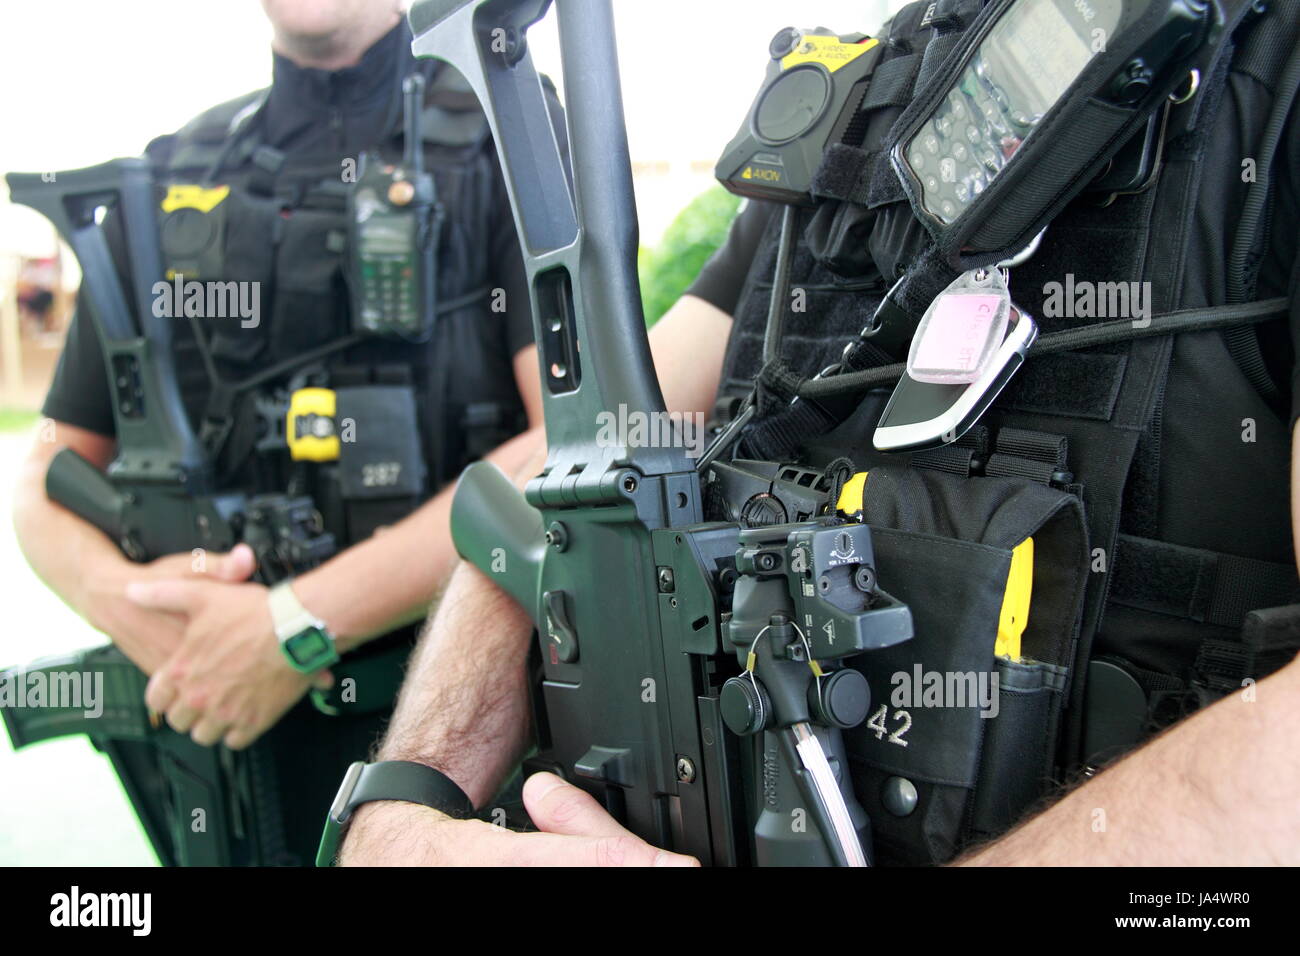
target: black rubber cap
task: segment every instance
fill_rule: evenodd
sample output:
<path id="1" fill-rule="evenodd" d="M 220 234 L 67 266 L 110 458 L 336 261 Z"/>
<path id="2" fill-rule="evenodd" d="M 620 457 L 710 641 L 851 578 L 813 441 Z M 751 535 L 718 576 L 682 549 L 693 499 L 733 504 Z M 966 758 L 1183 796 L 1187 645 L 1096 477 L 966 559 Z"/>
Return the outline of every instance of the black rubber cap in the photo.
<path id="1" fill-rule="evenodd" d="M 743 505 L 740 516 L 741 522 L 747 528 L 763 527 L 787 523 L 788 518 L 785 507 L 777 497 L 769 493 L 764 492 L 753 496 Z"/>
<path id="2" fill-rule="evenodd" d="M 749 677 L 732 677 L 725 682 L 720 693 L 720 709 L 725 725 L 738 736 L 749 736 L 764 729 L 771 713 L 771 707 L 766 695 Z"/>
<path id="3" fill-rule="evenodd" d="M 832 673 L 821 681 L 820 705 L 816 710 L 825 722 L 841 729 L 848 729 L 858 726 L 866 718 L 871 702 L 870 687 L 865 677 L 857 670 L 846 668 Z"/>

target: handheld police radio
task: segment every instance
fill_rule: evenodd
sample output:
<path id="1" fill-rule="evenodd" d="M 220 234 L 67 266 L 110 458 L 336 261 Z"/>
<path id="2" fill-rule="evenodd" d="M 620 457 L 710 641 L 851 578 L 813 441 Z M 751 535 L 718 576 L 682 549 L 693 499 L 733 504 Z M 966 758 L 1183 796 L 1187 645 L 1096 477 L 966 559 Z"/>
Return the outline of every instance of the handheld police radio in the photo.
<path id="1" fill-rule="evenodd" d="M 823 28 L 804 32 L 792 27 L 781 30 L 772 40 L 766 77 L 741 129 L 727 146 L 715 170 L 716 178 L 730 191 L 741 196 L 798 205 L 812 205 L 811 184 L 828 144 L 836 141 L 859 146 L 865 129 L 859 126 L 857 106 L 863 100 L 870 76 L 882 52 L 879 41 L 860 33 L 838 36 Z M 854 110 L 844 109 L 852 99 Z"/>
<path id="2" fill-rule="evenodd" d="M 1186 77 L 1192 58 L 1222 22 L 1213 0 L 1002 0 L 990 5 L 900 119 L 891 158 L 915 211 L 951 260 L 1022 249 L 1069 200 L 1091 181 Z"/>
<path id="3" fill-rule="evenodd" d="M 354 331 L 424 342 L 432 336 L 436 312 L 436 263 L 442 220 L 433 175 L 423 170 L 420 120 L 424 95 L 424 77 L 414 73 L 403 82 L 405 139 L 403 160 L 400 166 L 385 163 L 377 154 L 362 153 L 358 163 L 358 179 L 348 198 L 349 255 L 352 319 Z"/>
<path id="4" fill-rule="evenodd" d="M 971 427 L 1020 367 L 1037 334 L 1033 319 L 1011 303 L 1003 272 L 980 264 L 997 255 L 1031 254 L 1048 222 L 1091 183 L 1116 171 L 1112 158 L 1143 128 L 1162 130 L 1166 100 L 1186 77 L 1195 55 L 1221 25 L 1213 0 L 1002 0 L 990 6 L 899 120 L 890 157 L 915 211 L 950 264 L 969 269 L 935 299 L 913 335 L 907 369 L 880 420 L 873 442 L 880 451 L 914 451 L 954 442 Z M 909 326 L 890 294 L 877 312 L 872 334 L 887 340 Z M 1134 173 L 1121 174 L 1139 187 L 1149 161 L 1140 158 Z M 1135 187 L 1121 184 L 1115 193 Z"/>

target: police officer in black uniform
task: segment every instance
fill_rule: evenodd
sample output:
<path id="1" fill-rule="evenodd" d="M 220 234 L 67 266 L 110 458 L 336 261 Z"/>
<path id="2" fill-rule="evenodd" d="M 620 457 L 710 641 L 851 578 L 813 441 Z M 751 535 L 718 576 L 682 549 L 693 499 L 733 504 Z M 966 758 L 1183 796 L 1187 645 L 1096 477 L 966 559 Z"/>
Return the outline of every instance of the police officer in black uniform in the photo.
<path id="1" fill-rule="evenodd" d="M 1300 861 L 1294 789 L 1300 780 L 1290 729 L 1300 717 L 1300 663 L 1293 661 L 1297 598 L 1293 463 L 1297 402 L 1294 340 L 1300 337 L 1299 265 L 1294 224 L 1300 209 L 1300 126 L 1285 78 L 1294 78 L 1300 19 L 1289 5 L 1229 3 L 1231 44 L 1200 90 L 1173 110 L 1157 190 L 1109 203 L 1085 196 L 1053 220 L 1035 257 L 1010 273 L 1014 300 L 1047 323 L 1046 288 L 1072 272 L 1096 280 L 1152 276 L 1158 312 L 1288 296 L 1291 309 L 1245 336 L 1214 329 L 1164 338 L 1160 363 L 1150 363 L 1150 344 L 1093 350 L 1025 371 L 986 417 L 993 445 L 956 448 L 948 458 L 915 459 L 904 470 L 872 449 L 872 401 L 825 436 L 805 433 L 795 458 L 819 466 L 847 454 L 860 470 L 884 469 L 917 492 L 893 517 L 944 505 L 932 487 L 962 495 L 962 482 L 1038 481 L 1041 493 L 1082 497 L 1093 521 L 1088 610 L 1078 660 L 1069 661 L 1076 690 L 1059 729 L 1019 706 L 1001 725 L 1021 737 L 1014 756 L 972 790 L 940 758 L 965 766 L 977 757 L 950 746 L 898 748 L 878 765 L 880 736 L 861 728 L 846 734 L 856 792 L 871 814 L 884 862 L 944 863 L 973 840 L 997 836 L 1031 805 L 1012 796 L 1020 761 L 1040 761 L 1032 777 L 1060 767 L 1095 779 L 972 859 L 979 863 L 1092 864 L 1253 864 Z M 482 805 L 522 752 L 529 735 L 525 712 L 508 701 L 529 686 L 520 666 L 532 623 L 487 579 L 467 567 L 456 574 L 428 639 L 439 651 L 439 666 L 416 669 L 379 757 L 416 759 L 453 781 L 471 804 Z M 669 409 L 700 412 L 714 403 L 725 420 L 759 377 L 782 216 L 773 206 L 752 202 L 695 285 L 650 334 Z M 379 800 L 358 807 L 341 858 L 348 863 L 464 862 L 680 865 L 691 861 L 647 845 L 620 827 L 591 796 L 550 774 L 538 773 L 524 787 L 524 802 L 541 835 L 506 835 L 428 806 Z M 791 265 L 791 287 L 807 293 L 807 310 L 785 310 L 781 357 L 793 374 L 810 377 L 838 359 L 892 284 L 923 253 L 925 238 L 901 194 L 893 205 L 867 211 L 847 197 L 801 213 Z M 885 31 L 895 81 L 939 64 L 925 45 L 952 42 L 984 4 L 952 0 L 908 5 Z M 914 605 L 918 636 L 899 650 L 929 654 L 965 640 L 962 626 L 940 626 L 963 608 Z M 916 759 L 917 810 L 878 808 L 883 774 L 896 776 Z M 1135 382 L 1148 412 L 1095 441 L 1054 441 L 1049 449 L 1065 458 L 1033 459 L 1050 430 L 1083 439 L 1121 422 Z M 1268 210 L 1249 257 L 1234 256 L 1237 219 L 1264 188 Z M 990 794 L 1016 811 L 982 833 L 970 820 Z M 882 135 L 910 98 L 901 87 L 876 98 Z M 1271 155 L 1271 188 L 1241 173 L 1262 155 Z M 890 580 L 924 595 L 929 582 L 905 580 L 915 569 L 895 566 Z M 472 654 L 479 677 L 445 662 Z M 1151 229 L 1133 227 L 1154 195 Z M 488 635 L 470 627 L 488 616 L 500 623 Z M 943 517 L 918 551 L 936 549 Z M 1144 362 L 1163 367 L 1148 390 Z M 1041 574 L 1035 588 L 1060 588 L 1062 581 Z M 1113 539 L 1096 535 L 1106 514 Z M 996 745 L 992 730 L 982 732 L 985 751 Z M 1143 238 L 1132 250 L 1121 242 L 1130 233 Z M 473 736 L 445 732 L 473 725 Z"/>
<path id="2" fill-rule="evenodd" d="M 196 849 L 187 808 L 159 795 L 166 768 L 135 744 L 123 744 L 114 758 L 165 862 L 301 863 L 310 860 L 319 834 L 318 819 L 348 761 L 364 758 L 390 706 L 415 629 L 455 558 L 447 530 L 448 497 L 434 494 L 468 462 L 485 455 L 517 468 L 523 445 L 507 441 L 540 420 L 539 379 L 523 262 L 486 118 L 462 79 L 449 68 L 410 55 L 411 32 L 395 0 L 354 0 L 321 5 L 303 0 L 263 0 L 275 32 L 272 86 L 212 109 L 147 148 L 163 200 L 159 218 L 168 278 L 235 281 L 254 296 L 256 308 L 241 316 L 202 315 L 188 324 L 177 306 L 175 359 L 185 404 L 227 483 L 248 492 L 310 493 L 338 547 L 331 560 L 271 590 L 248 580 L 256 560 L 245 544 L 224 555 L 177 555 L 132 565 L 103 534 L 46 498 L 42 476 L 55 451 L 67 446 L 102 468 L 114 457 L 114 421 L 100 340 L 80 304 L 43 409 L 55 428 L 34 446 L 15 499 L 19 541 L 37 573 L 151 677 L 146 697 L 151 713 L 199 745 L 246 749 L 275 726 L 252 765 L 257 823 L 274 818 L 276 839 L 244 854 Z M 434 332 L 401 336 L 359 334 L 349 305 L 359 278 L 350 268 L 349 193 L 365 163 L 398 164 L 405 148 L 403 87 L 423 79 L 418 150 L 434 181 L 436 200 L 424 223 L 437 244 Z M 294 402 L 323 391 L 337 401 L 338 461 L 294 451 L 281 431 Z M 308 667 L 292 666 L 285 648 L 304 638 L 332 645 Z M 558 137 L 565 140 L 558 102 L 549 90 Z M 160 800 L 173 836 L 158 836 Z M 254 388 L 218 388 L 259 376 Z M 248 781 L 211 783 L 236 789 Z"/>

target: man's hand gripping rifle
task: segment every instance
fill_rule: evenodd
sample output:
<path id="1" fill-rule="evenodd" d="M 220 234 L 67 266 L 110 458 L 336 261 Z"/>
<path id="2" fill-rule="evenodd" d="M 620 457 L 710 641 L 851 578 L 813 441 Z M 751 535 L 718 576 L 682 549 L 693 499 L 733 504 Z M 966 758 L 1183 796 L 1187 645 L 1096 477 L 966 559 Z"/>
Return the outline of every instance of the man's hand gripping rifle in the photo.
<path id="1" fill-rule="evenodd" d="M 424 0 L 411 9 L 415 53 L 444 59 L 466 75 L 486 109 L 502 162 L 526 261 L 543 373 L 548 460 L 521 496 L 502 473 L 486 462 L 466 469 L 456 494 L 451 522 L 458 551 L 530 611 L 538 625 L 542 677 L 534 698 L 539 751 L 530 764 L 557 772 L 593 793 L 628 828 L 650 842 L 717 864 L 865 864 L 870 844 L 868 822 L 852 793 L 840 731 L 865 719 L 870 698 L 864 677 L 844 664 L 855 655 L 911 638 L 911 613 L 877 587 L 869 527 L 830 516 L 746 530 L 732 523 L 702 523 L 701 477 L 682 443 L 646 448 L 601 433 L 602 411 L 661 422 L 666 411 L 648 346 L 636 275 L 637 226 L 609 0 L 557 0 L 572 158 L 572 180 L 566 172 L 526 44 L 526 30 L 546 13 L 551 0 Z"/>

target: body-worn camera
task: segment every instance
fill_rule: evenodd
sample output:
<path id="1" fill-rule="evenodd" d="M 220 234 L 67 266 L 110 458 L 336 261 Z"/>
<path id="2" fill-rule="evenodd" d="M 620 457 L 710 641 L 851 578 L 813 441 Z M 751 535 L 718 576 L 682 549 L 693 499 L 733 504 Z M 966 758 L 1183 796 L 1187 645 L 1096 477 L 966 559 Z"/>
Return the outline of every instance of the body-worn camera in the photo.
<path id="1" fill-rule="evenodd" d="M 771 58 L 763 84 L 742 127 L 717 163 L 716 176 L 729 191 L 745 197 L 801 205 L 812 205 L 811 185 L 826 148 L 832 141 L 859 145 L 863 131 L 852 122 L 881 52 L 879 41 L 859 33 L 840 36 L 823 29 L 804 31 L 786 27 L 775 36 L 770 45 Z"/>

